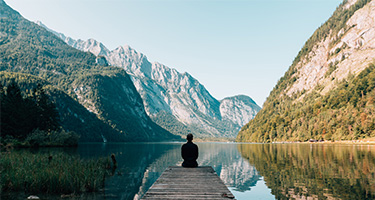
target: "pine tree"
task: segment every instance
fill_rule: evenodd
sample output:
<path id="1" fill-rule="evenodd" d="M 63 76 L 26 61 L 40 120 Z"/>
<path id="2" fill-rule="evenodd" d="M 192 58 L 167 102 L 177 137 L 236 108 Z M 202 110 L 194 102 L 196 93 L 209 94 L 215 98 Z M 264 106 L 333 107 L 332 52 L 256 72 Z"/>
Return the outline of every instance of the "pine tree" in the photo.
<path id="1" fill-rule="evenodd" d="M 35 114 L 37 110 L 34 102 L 27 98 L 23 99 L 20 89 L 16 83 L 13 82 L 8 85 L 6 92 L 2 97 L 1 106 L 1 129 L 2 135 L 8 135 L 12 136 L 16 138 L 22 139 L 26 138 L 29 133 L 33 130 L 37 128 L 37 124 L 35 122 L 36 117 Z"/>
<path id="2" fill-rule="evenodd" d="M 37 116 L 38 114 L 37 120 L 38 128 L 41 130 L 49 131 L 58 129 L 59 125 L 59 116 L 55 106 L 49 99 L 49 98 L 45 92 L 41 84 L 38 84 L 36 88 L 34 88 L 33 92 L 32 97 L 38 109 Z"/>

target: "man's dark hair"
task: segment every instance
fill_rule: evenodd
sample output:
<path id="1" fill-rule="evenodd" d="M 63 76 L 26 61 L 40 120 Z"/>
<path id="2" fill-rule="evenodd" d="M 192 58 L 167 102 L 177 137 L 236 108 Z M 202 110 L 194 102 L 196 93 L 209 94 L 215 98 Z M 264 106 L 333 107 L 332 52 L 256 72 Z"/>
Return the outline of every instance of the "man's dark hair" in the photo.
<path id="1" fill-rule="evenodd" d="M 188 134 L 186 139 L 189 141 L 192 141 L 193 139 L 193 135 L 190 133 Z"/>

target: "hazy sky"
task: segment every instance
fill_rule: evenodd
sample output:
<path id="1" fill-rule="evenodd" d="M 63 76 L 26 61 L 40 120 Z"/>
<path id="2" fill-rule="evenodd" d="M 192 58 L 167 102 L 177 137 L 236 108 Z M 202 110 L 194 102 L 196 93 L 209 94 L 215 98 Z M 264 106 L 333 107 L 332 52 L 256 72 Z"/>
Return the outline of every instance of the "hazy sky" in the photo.
<path id="1" fill-rule="evenodd" d="M 337 0 L 187 0 L 57 0 L 5 0 L 6 3 L 19 12 L 26 18 L 32 21 L 40 20 L 51 29 L 62 33 L 75 39 L 85 39 L 93 38 L 101 42 L 111 50 L 115 48 L 126 44 L 146 55 L 151 62 L 157 61 L 181 72 L 187 72 L 191 74 L 203 84 L 214 97 L 218 99 L 239 94 L 244 94 L 250 96 L 261 106 L 278 80 L 282 77 L 305 42 L 319 26 L 327 20 L 342 1 Z"/>

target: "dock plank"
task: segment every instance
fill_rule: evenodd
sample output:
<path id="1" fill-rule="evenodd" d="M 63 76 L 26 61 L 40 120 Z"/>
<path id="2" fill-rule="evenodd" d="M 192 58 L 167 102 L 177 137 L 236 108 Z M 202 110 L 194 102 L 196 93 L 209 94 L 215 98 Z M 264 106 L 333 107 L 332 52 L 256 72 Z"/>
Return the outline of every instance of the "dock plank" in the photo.
<path id="1" fill-rule="evenodd" d="M 233 199 L 235 198 L 216 173 L 211 166 L 202 166 L 195 168 L 185 168 L 177 166 L 171 166 L 166 169 L 150 188 L 142 198 L 142 199 L 146 200 L 150 199 L 154 200 L 169 199 L 179 200 L 178 199 L 184 200 L 191 199 L 205 199 L 209 200 L 220 199 Z"/>

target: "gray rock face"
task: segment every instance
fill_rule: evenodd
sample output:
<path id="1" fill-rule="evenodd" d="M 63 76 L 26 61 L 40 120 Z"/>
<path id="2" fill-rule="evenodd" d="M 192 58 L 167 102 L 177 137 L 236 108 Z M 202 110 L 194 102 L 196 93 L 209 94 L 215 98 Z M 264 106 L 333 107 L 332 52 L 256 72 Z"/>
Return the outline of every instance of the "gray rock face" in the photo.
<path id="1" fill-rule="evenodd" d="M 211 95 L 199 81 L 187 73 L 180 73 L 177 70 L 156 62 L 152 63 L 148 61 L 147 57 L 128 46 L 121 46 L 111 51 L 108 50 L 103 44 L 92 39 L 86 41 L 80 40 L 75 40 L 60 33 L 52 32 L 62 39 L 68 44 L 73 47 L 83 51 L 88 51 L 97 56 L 104 56 L 110 65 L 124 68 L 131 78 L 137 90 L 141 95 L 147 113 L 154 119 L 160 116 L 160 111 L 167 112 L 162 116 L 167 116 L 175 119 L 182 123 L 187 129 L 201 137 L 235 137 L 242 126 L 253 118 L 261 108 L 249 97 L 245 96 L 239 96 L 226 98 L 220 102 Z M 167 125 L 161 121 L 170 121 L 168 118 L 161 120 L 157 120 L 159 125 L 173 133 L 183 135 L 187 133 L 177 133 L 174 129 L 175 125 Z M 41 23 L 36 23 L 50 30 Z"/>
<path id="2" fill-rule="evenodd" d="M 241 96 L 230 97 L 226 98 L 221 101 L 220 108 L 220 112 L 223 119 L 226 119 L 231 121 L 242 126 L 249 122 L 260 110 L 261 109 L 250 97 L 243 95 L 239 95 Z"/>
<path id="3" fill-rule="evenodd" d="M 296 65 L 297 73 L 293 76 L 297 79 L 294 84 L 287 88 L 285 92 L 290 96 L 295 93 L 305 90 L 307 93 L 312 91 L 318 86 L 323 87 L 321 94 L 325 94 L 335 87 L 340 81 L 347 78 L 351 74 L 357 75 L 371 64 L 374 62 L 375 48 L 375 1 L 371 1 L 364 7 L 356 11 L 346 23 L 346 28 L 341 29 L 337 35 L 331 34 L 317 43 L 309 54 Z M 344 8 L 348 8 L 356 2 L 355 0 L 350 0 L 345 4 Z M 328 73 L 330 66 L 336 66 L 334 71 L 329 74 Z"/>
<path id="4" fill-rule="evenodd" d="M 80 142 L 102 142 L 149 141 L 172 140 L 178 138 L 154 123 L 145 112 L 142 99 L 135 87 L 130 77 L 124 70 L 114 67 L 102 67 L 94 63 L 96 58 L 93 54 L 74 49 L 52 33 L 34 23 L 27 20 L 1 0 L 0 11 L 3 16 L 0 22 L 1 30 L 8 34 L 2 34 L 0 49 L 0 66 L 2 73 L 12 73 L 5 77 L 12 77 L 14 72 L 23 79 L 15 80 L 16 83 L 27 80 L 23 85 L 25 90 L 33 88 L 39 83 L 51 93 L 45 93 L 54 99 L 60 120 L 59 126 L 61 125 L 65 131 L 76 131 L 81 137 Z M 95 47 L 94 40 L 90 45 Z M 102 55 L 102 62 L 106 59 Z M 43 51 L 35 51 L 39 48 Z M 17 56 L 13 56 L 16 51 Z M 98 59 L 100 64 L 100 55 Z"/>

